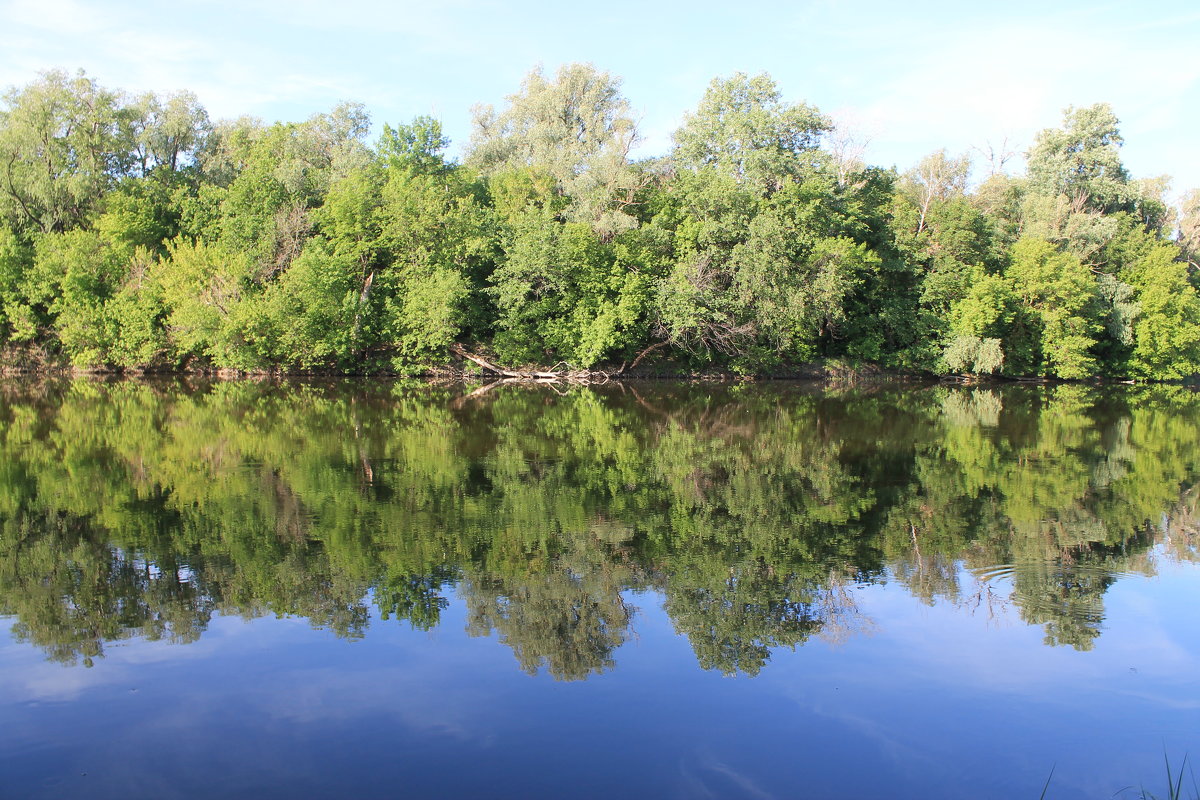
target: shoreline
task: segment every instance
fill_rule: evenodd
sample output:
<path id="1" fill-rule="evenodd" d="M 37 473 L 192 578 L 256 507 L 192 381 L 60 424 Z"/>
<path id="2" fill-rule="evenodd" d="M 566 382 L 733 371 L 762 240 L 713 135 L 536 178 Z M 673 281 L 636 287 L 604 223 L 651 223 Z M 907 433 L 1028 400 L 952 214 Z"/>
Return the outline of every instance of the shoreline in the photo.
<path id="1" fill-rule="evenodd" d="M 70 378 L 131 379 L 204 378 L 216 380 L 368 379 L 392 380 L 409 379 L 432 382 L 581 385 L 598 385 L 636 381 L 663 381 L 729 383 L 809 382 L 874 384 L 883 383 L 966 386 L 1055 385 L 1174 385 L 1200 387 L 1200 376 L 1184 379 L 1140 379 L 1098 376 L 1076 379 L 1036 376 L 939 375 L 934 373 L 891 370 L 869 364 L 853 366 L 839 362 L 813 362 L 766 373 L 740 373 L 729 370 L 704 370 L 664 367 L 641 368 L 621 372 L 617 366 L 555 374 L 546 367 L 530 366 L 515 370 L 497 371 L 448 366 L 407 373 L 391 370 L 313 370 L 164 367 L 145 369 L 78 367 L 62 364 L 0 365 L 0 379 L 23 378 Z"/>

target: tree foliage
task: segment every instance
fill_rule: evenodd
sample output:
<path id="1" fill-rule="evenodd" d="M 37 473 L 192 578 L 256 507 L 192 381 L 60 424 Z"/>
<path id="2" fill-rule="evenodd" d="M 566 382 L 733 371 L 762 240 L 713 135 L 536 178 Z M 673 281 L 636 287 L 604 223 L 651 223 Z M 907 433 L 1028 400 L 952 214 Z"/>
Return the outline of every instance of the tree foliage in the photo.
<path id="1" fill-rule="evenodd" d="M 819 637 L 839 641 L 871 626 L 855 599 L 861 585 L 885 582 L 967 614 L 993 591 L 1051 645 L 1090 649 L 1103 633 L 1105 591 L 1119 578 L 1170 557 L 1194 560 L 1200 419 L 1194 394 L 1166 386 L 1102 392 L 1083 386 L 811 392 L 752 385 L 551 392 L 511 386 L 470 398 L 427 386 L 333 381 L 282 388 L 272 382 L 74 382 L 6 384 L 0 398 L 0 608 L 17 636 L 59 662 L 93 664 L 111 644 L 136 637 L 185 644 L 202 639 L 213 616 L 295 615 L 342 638 L 360 638 L 370 626 L 401 624 L 434 630 L 455 594 L 463 600 L 468 633 L 495 637 L 523 670 L 576 681 L 613 668 L 637 626 L 638 603 L 659 602 L 704 669 L 753 675 L 768 667 L 773 654 Z M 977 576 L 1010 564 L 1010 591 Z"/>
<path id="2" fill-rule="evenodd" d="M 348 102 L 299 122 L 213 121 L 191 92 L 133 95 L 105 88 L 84 74 L 49 72 L 0 102 L 0 355 L 83 368 L 372 372 L 416 373 L 447 365 L 458 345 L 484 350 L 503 363 L 589 367 L 666 362 L 671 370 L 720 369 L 761 375 L 831 358 L 909 370 L 1021 376 L 1185 379 L 1197 374 L 1196 334 L 1200 204 L 1188 193 L 1177 211 L 1167 204 L 1168 177 L 1133 179 L 1121 161 L 1119 120 L 1106 104 L 1067 109 L 1060 127 L 1043 130 L 1029 150 L 1027 175 L 1010 177 L 995 158 L 987 181 L 972 186 L 970 158 L 938 150 L 904 173 L 872 167 L 847 153 L 845 137 L 826 143 L 831 120 L 807 102 L 788 100 L 769 75 L 714 78 L 662 157 L 635 161 L 638 126 L 619 79 L 588 64 L 567 64 L 550 75 L 534 69 L 501 108 L 478 106 L 464 164 L 447 157 L 449 141 L 433 117 L 383 124 L 374 143 L 367 109 Z"/>

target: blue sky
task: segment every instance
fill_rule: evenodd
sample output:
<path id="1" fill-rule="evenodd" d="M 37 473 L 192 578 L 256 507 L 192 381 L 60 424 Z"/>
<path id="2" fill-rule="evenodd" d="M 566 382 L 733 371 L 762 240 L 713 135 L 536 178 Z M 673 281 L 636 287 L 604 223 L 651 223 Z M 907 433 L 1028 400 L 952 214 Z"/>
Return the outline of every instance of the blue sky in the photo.
<path id="1" fill-rule="evenodd" d="M 955 152 L 990 143 L 1022 152 L 1038 129 L 1058 124 L 1063 107 L 1109 101 L 1122 121 L 1125 162 L 1136 177 L 1172 174 L 1175 194 L 1200 185 L 1200 136 L 1200 5 L 1193 0 L 1171 0 L 1151 4 L 1058 2 L 799 2 L 643 3 L 620 0 L 593 3 L 469 0 L 416 3 L 373 0 L 178 0 L 168 3 L 135 0 L 0 0 L 0 86 L 24 85 L 46 68 L 84 69 L 106 86 L 136 90 L 195 90 L 214 118 L 251 114 L 270 121 L 302 119 L 343 99 L 366 103 L 376 123 L 405 121 L 420 113 L 440 117 L 458 149 L 470 135 L 470 108 L 477 103 L 501 104 L 531 68 L 585 60 L 624 79 L 623 90 L 642 119 L 641 156 L 666 152 L 672 132 L 712 78 L 738 72 L 770 72 L 788 100 L 804 100 L 836 116 L 869 140 L 867 161 L 904 169 L 941 146 Z"/>

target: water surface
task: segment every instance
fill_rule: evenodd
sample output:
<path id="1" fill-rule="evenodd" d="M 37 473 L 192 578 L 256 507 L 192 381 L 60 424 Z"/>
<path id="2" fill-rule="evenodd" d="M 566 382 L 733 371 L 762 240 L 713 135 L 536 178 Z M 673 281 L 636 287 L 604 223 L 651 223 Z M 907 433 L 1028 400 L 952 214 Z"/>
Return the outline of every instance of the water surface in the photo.
<path id="1" fill-rule="evenodd" d="M 1133 783 L 1164 793 L 1163 755 L 1200 757 L 1200 695 L 1196 501 L 1200 470 L 1200 396 L 1182 388 L 1017 387 L 996 389 L 640 384 L 564 390 L 502 386 L 480 393 L 410 384 L 151 383 L 81 381 L 0 384 L 0 607 L 8 633 L 0 642 L 0 797 L 1037 797 L 1053 768 L 1049 798 L 1108 797 Z"/>

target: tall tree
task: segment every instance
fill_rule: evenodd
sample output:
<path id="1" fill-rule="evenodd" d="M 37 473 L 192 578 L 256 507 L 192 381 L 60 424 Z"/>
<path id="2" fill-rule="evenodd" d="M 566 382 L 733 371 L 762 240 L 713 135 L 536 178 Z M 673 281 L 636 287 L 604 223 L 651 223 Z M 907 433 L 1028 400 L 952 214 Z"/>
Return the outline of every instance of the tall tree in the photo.
<path id="1" fill-rule="evenodd" d="M 129 126 L 138 170 L 142 176 L 161 166 L 173 172 L 191 163 L 198 152 L 203 148 L 211 127 L 207 112 L 193 92 L 180 91 L 164 96 L 149 93 L 136 98 L 126 106 L 125 123 Z"/>
<path id="2" fill-rule="evenodd" d="M 72 78 L 62 71 L 50 71 L 29 86 L 5 92 L 0 113 L 0 213 L 12 226 L 37 232 L 59 231 L 84 224 L 98 207 L 103 195 L 131 166 L 132 141 L 127 126 L 122 124 L 123 113 L 118 93 L 103 88 L 82 72 Z"/>
<path id="3" fill-rule="evenodd" d="M 675 134 L 676 146 L 670 158 L 677 174 L 659 217 L 674 230 L 676 264 L 660 286 L 656 312 L 659 335 L 674 345 L 711 358 L 715 350 L 733 358 L 741 368 L 758 369 L 781 358 L 809 358 L 819 355 L 819 345 L 844 333 L 849 301 L 881 263 L 878 255 L 857 236 L 862 233 L 853 203 L 841 196 L 836 170 L 825 168 L 828 156 L 818 149 L 822 134 L 830 128 L 829 120 L 808 104 L 784 102 L 771 77 L 738 75 L 713 81 L 699 105 Z"/>
<path id="4" fill-rule="evenodd" d="M 970 170 L 970 157 L 966 154 L 955 157 L 948 156 L 946 150 L 942 149 L 923 158 L 917 167 L 905 174 L 901 187 L 911 196 L 919 212 L 916 234 L 924 231 L 931 206 L 938 201 L 944 202 L 963 195 Z"/>
<path id="5" fill-rule="evenodd" d="M 554 182 L 556 192 L 569 198 L 568 212 L 572 219 L 592 224 L 599 232 L 609 234 L 635 226 L 636 220 L 627 210 L 639 186 L 639 175 L 629 162 L 629 152 L 637 140 L 637 127 L 628 102 L 620 93 L 620 80 L 585 63 L 561 66 L 553 79 L 547 79 L 540 68 L 528 73 L 519 92 L 508 97 L 508 107 L 498 113 L 490 104 L 474 109 L 474 128 L 466 161 L 489 175 L 526 167 L 545 172 Z"/>
<path id="6" fill-rule="evenodd" d="M 765 73 L 751 77 L 740 72 L 726 79 L 716 78 L 711 82 L 695 112 L 689 114 L 675 136 L 674 162 L 681 168 L 696 170 L 707 168 L 768 193 L 779 190 L 790 181 L 799 180 L 821 158 L 818 148 L 822 134 L 832 130 L 832 121 L 808 104 L 785 102 L 773 79 Z"/>
<path id="7" fill-rule="evenodd" d="M 1109 104 L 1099 103 L 1083 108 L 1069 107 L 1064 111 L 1062 127 L 1045 129 L 1038 134 L 1034 145 L 1027 154 L 1028 174 L 1034 190 L 1051 195 L 1066 195 L 1073 211 L 1090 211 L 1109 212 L 1123 209 L 1131 199 L 1128 174 L 1120 158 L 1119 149 L 1124 141 L 1118 129 L 1119 121 Z"/>

